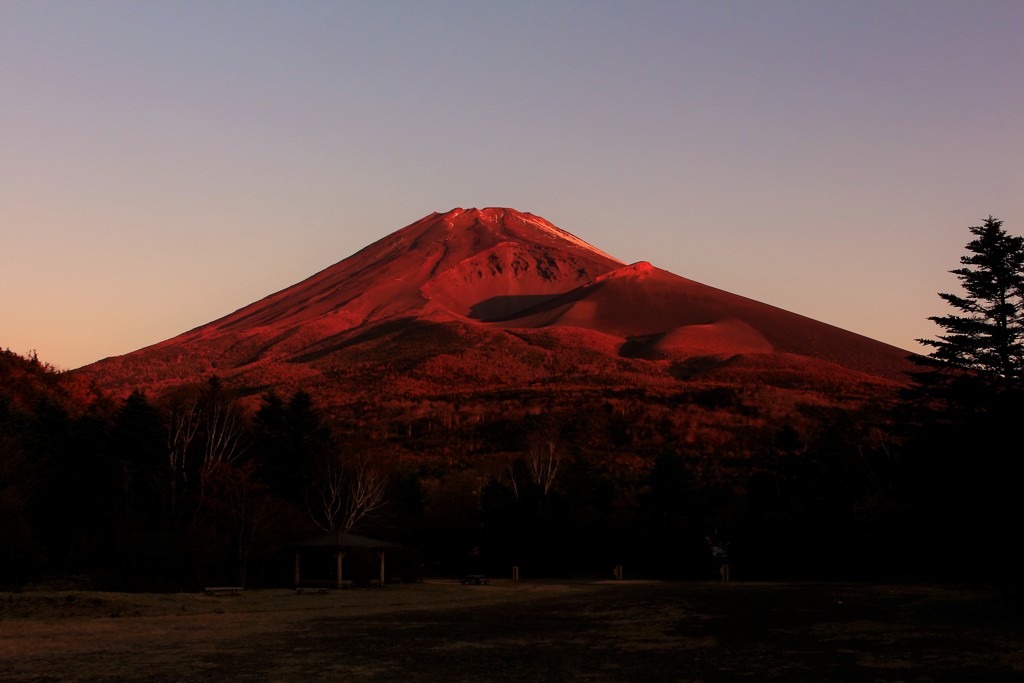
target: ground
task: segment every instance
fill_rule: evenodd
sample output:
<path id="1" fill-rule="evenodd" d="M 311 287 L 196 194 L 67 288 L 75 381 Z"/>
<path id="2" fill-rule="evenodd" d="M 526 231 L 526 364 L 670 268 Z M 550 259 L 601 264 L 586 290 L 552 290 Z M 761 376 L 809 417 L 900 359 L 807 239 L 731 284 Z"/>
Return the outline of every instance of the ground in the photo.
<path id="1" fill-rule="evenodd" d="M 617 581 L 515 582 L 498 580 L 482 586 L 464 586 L 453 580 L 298 595 L 286 590 L 249 590 L 238 596 L 166 595 L 39 591 L 0 595 L 0 681 L 287 681 L 291 680 L 516 681 L 748 681 L 770 679 L 785 681 L 1024 681 L 1024 620 L 1019 609 L 995 593 L 967 588 L 816 583 L 730 583 Z"/>

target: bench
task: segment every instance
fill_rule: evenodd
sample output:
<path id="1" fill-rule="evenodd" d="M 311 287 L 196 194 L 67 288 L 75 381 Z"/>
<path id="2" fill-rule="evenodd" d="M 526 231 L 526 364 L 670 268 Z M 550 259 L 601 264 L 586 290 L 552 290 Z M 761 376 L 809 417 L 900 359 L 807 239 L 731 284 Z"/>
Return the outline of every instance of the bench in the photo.
<path id="1" fill-rule="evenodd" d="M 213 587 L 204 587 L 204 593 L 208 595 L 216 595 L 221 594 L 234 595 L 238 595 L 245 589 L 240 586 L 217 586 Z"/>
<path id="2" fill-rule="evenodd" d="M 489 583 L 489 579 L 484 575 L 474 574 L 465 575 L 459 582 L 463 585 L 486 585 Z"/>

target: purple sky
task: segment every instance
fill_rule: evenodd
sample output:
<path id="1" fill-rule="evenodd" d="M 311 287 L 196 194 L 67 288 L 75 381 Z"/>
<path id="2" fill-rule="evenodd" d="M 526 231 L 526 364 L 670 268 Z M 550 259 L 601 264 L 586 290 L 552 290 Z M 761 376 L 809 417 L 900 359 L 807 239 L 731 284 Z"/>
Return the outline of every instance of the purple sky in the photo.
<path id="1" fill-rule="evenodd" d="M 627 262 L 644 260 L 681 275 L 910 349 L 937 329 L 926 317 L 947 312 L 936 292 L 956 290 L 955 268 L 972 226 L 994 213 L 1014 235 L 1024 232 L 1024 2 L 508 2 L 205 2 L 4 0 L 0 13 L 0 345 L 69 368 L 152 344 L 209 321 L 306 277 L 430 212 L 462 207 L 508 206 L 537 214 Z"/>

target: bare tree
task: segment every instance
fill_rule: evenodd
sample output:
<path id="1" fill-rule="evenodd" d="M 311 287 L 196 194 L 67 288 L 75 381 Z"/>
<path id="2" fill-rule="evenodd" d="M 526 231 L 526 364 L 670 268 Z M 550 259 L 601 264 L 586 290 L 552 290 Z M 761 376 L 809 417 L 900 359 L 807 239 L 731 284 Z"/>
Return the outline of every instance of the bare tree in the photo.
<path id="1" fill-rule="evenodd" d="M 543 495 L 547 495 L 553 486 L 560 466 L 560 458 L 557 448 L 557 444 L 555 438 L 549 438 L 531 445 L 526 458 L 526 463 L 529 476 L 532 483 L 541 489 Z"/>
<path id="2" fill-rule="evenodd" d="M 319 482 L 312 486 L 307 499 L 307 507 L 314 522 L 322 529 L 329 532 L 346 533 L 357 527 L 368 516 L 386 504 L 385 491 L 385 480 L 376 469 L 370 467 L 364 459 L 358 459 L 347 468 L 335 463 L 328 464 Z"/>
<path id="3" fill-rule="evenodd" d="M 345 505 L 345 490 L 347 481 L 341 468 L 329 463 L 325 472 L 318 483 L 310 486 L 307 497 L 307 509 L 314 523 L 320 528 L 327 532 L 333 532 L 342 530 L 342 511 Z"/>
<path id="4" fill-rule="evenodd" d="M 232 465 L 248 447 L 246 425 L 241 411 L 234 402 L 219 396 L 211 396 L 203 417 L 205 438 L 202 463 L 200 469 L 200 476 L 203 484 L 213 468 L 220 465 Z"/>
<path id="5" fill-rule="evenodd" d="M 167 442 L 169 466 L 176 476 L 176 480 L 187 483 L 194 474 L 199 474 L 200 485 L 204 485 L 212 470 L 219 465 L 233 465 L 248 447 L 246 421 L 242 411 L 235 400 L 222 389 L 219 381 L 214 377 L 203 389 L 196 388 L 170 405 L 167 418 L 168 427 Z"/>
<path id="6" fill-rule="evenodd" d="M 167 443 L 168 463 L 172 474 L 171 487 L 171 508 L 176 510 L 181 489 L 188 484 L 190 465 L 190 453 L 201 422 L 201 412 L 198 395 L 194 394 L 189 397 L 171 404 L 167 416 Z"/>
<path id="7" fill-rule="evenodd" d="M 535 490 L 545 497 L 550 492 L 556 480 L 561 460 L 558 450 L 556 438 L 547 438 L 532 442 L 526 454 L 508 463 L 504 474 L 509 488 L 516 498 L 520 498 L 524 491 L 524 485 L 529 490 Z"/>
<path id="8" fill-rule="evenodd" d="M 512 460 L 507 463 L 506 469 L 506 473 L 508 477 L 509 487 L 516 498 L 520 498 L 520 491 L 519 472 L 517 467 L 518 461 Z"/>
<path id="9" fill-rule="evenodd" d="M 191 514 L 193 527 L 197 524 L 204 508 L 212 502 L 208 498 L 210 486 L 219 476 L 219 470 L 236 466 L 249 445 L 249 433 L 244 413 L 233 395 L 224 389 L 219 379 L 213 377 L 204 386 L 194 386 L 176 396 L 167 408 L 167 457 L 172 479 L 171 492 L 171 509 L 173 515 L 183 514 L 183 506 L 192 503 Z"/>
<path id="10" fill-rule="evenodd" d="M 345 513 L 343 531 L 354 529 L 362 520 L 385 504 L 385 481 L 378 471 L 368 466 L 364 459 L 359 459 L 356 464 L 350 482 Z"/>

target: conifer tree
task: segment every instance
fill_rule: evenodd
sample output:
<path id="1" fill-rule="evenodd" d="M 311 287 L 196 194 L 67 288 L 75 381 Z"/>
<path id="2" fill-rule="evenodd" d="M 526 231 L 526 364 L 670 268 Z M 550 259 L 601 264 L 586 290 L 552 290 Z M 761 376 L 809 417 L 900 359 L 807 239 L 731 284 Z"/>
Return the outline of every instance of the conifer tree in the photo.
<path id="1" fill-rule="evenodd" d="M 922 569 L 959 577 L 983 574 L 985 579 L 1020 590 L 1024 566 L 1016 547 L 1006 539 L 1016 538 L 1024 518 L 1019 488 L 1024 472 L 1024 459 L 1019 457 L 1019 422 L 1024 404 L 1024 240 L 1002 229 L 1002 222 L 990 216 L 982 225 L 969 228 L 974 238 L 967 244 L 960 268 L 950 271 L 959 278 L 964 294 L 939 294 L 955 311 L 946 315 L 929 317 L 944 331 L 935 339 L 918 340 L 934 349 L 925 360 L 934 370 L 916 375 L 920 412 L 904 465 L 908 499 L 913 511 L 907 537 L 919 536 Z M 987 558 L 979 567 L 978 556 Z"/>
<path id="2" fill-rule="evenodd" d="M 1024 373 L 1024 238 L 1008 234 L 1002 227 L 1002 221 L 989 216 L 982 225 L 968 228 L 975 238 L 965 246 L 969 254 L 961 257 L 962 267 L 949 271 L 959 278 L 965 294 L 939 293 L 940 297 L 959 312 L 928 318 L 944 329 L 937 339 L 919 339 L 920 343 L 935 348 L 929 355 L 933 360 L 967 370 L 995 380 L 995 384 L 1008 388 L 1018 387 Z"/>

